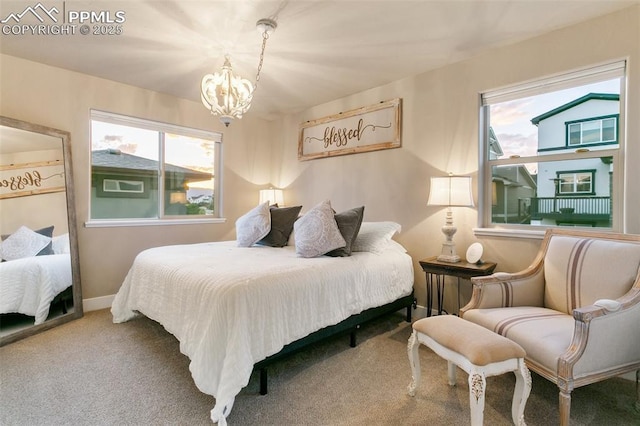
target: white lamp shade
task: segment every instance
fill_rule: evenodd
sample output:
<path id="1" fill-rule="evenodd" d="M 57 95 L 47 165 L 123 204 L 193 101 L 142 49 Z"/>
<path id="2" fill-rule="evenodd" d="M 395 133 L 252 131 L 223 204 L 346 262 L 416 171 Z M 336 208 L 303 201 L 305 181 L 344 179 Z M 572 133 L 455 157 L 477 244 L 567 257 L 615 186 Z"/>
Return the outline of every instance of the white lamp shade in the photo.
<path id="1" fill-rule="evenodd" d="M 469 207 L 474 205 L 471 189 L 471 176 L 448 176 L 446 177 L 431 177 L 431 183 L 428 201 L 427 205 L 442 206 L 465 206 Z"/>
<path id="2" fill-rule="evenodd" d="M 260 195 L 259 204 L 261 204 L 268 201 L 271 204 L 278 204 L 278 206 L 284 206 L 284 198 L 282 189 L 268 188 L 270 189 L 266 189 L 260 190 Z"/>

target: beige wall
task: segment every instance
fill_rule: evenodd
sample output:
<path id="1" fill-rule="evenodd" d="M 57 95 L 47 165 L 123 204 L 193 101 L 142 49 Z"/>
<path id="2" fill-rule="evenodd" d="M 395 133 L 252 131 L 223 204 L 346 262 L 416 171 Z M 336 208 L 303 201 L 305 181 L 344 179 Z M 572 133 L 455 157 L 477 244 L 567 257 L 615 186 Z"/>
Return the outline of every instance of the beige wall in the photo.
<path id="1" fill-rule="evenodd" d="M 620 58 L 629 58 L 627 164 L 640 160 L 640 67 L 640 7 L 636 6 L 624 11 L 507 47 L 496 49 L 481 56 L 328 103 L 267 123 L 248 114 L 226 130 L 198 103 L 105 80 L 46 66 L 4 55 L 0 57 L 0 114 L 71 132 L 74 166 L 83 294 L 84 299 L 115 294 L 135 255 L 143 249 L 154 246 L 234 238 L 234 220 L 257 202 L 257 190 L 270 183 L 284 188 L 287 205 L 302 204 L 306 210 L 327 197 L 339 211 L 365 204 L 365 220 L 395 220 L 404 226 L 399 238 L 413 256 L 416 272 L 416 293 L 420 304 L 425 304 L 424 277 L 417 263 L 419 259 L 439 253 L 443 238 L 440 229 L 444 222 L 444 210 L 426 206 L 429 177 L 449 172 L 472 175 L 477 183 L 478 157 L 478 96 L 482 91 L 554 73 Z M 224 224 L 122 228 L 83 228 L 87 219 L 90 176 L 89 108 L 98 109 L 224 133 L 224 212 L 228 221 Z M 298 125 L 305 121 L 368 105 L 398 97 L 403 99 L 403 148 L 302 162 L 297 161 Z M 497 261 L 499 270 L 515 270 L 527 266 L 535 254 L 540 241 L 527 239 L 475 237 L 471 229 L 477 225 L 477 209 L 458 208 L 454 213 L 458 251 L 463 254 L 471 243 L 478 240 L 485 246 L 485 258 Z M 627 232 L 640 232 L 640 193 L 634 185 L 627 185 Z M 627 182 L 640 182 L 640 168 L 629 167 L 625 170 Z M 451 285 L 448 289 L 446 304 L 449 311 L 455 306 L 455 293 Z M 469 296 L 468 284 L 463 284 L 464 298 Z"/>
<path id="2" fill-rule="evenodd" d="M 268 143 L 269 131 L 267 122 L 248 116 L 226 129 L 199 103 L 176 98 L 163 94 L 28 61 L 2 54 L 0 58 L 0 114 L 6 116 L 70 132 L 75 186 L 75 205 L 77 215 L 83 299 L 116 294 L 136 254 L 149 247 L 172 244 L 191 243 L 235 238 L 234 220 L 258 201 L 258 190 L 269 183 L 269 147 Z M 84 224 L 88 219 L 90 184 L 90 112 L 91 108 L 202 129 L 223 132 L 223 190 L 225 194 L 224 213 L 228 219 L 226 223 L 174 226 L 121 227 L 115 228 L 85 228 Z"/>
<path id="3" fill-rule="evenodd" d="M 472 175 L 476 185 L 478 177 L 478 115 L 479 93 L 491 89 L 577 68 L 623 58 L 629 58 L 627 113 L 628 164 L 636 165 L 640 157 L 640 73 L 638 65 L 640 58 L 640 7 L 636 6 L 624 11 L 503 48 L 496 49 L 478 57 L 311 108 L 295 116 L 283 118 L 277 125 L 281 137 L 274 142 L 273 182 L 286 188 L 287 202 L 302 204 L 306 209 L 328 197 L 337 211 L 365 204 L 365 220 L 396 220 L 404 228 L 398 239 L 406 246 L 414 261 L 418 302 L 425 304 L 425 278 L 418 264 L 419 259 L 438 254 L 444 237 L 440 230 L 445 218 L 445 210 L 427 206 L 429 177 L 448 173 Z M 301 162 L 297 161 L 297 137 L 299 123 L 398 97 L 403 98 L 403 123 L 402 148 Z M 477 224 L 477 209 L 455 208 L 454 221 L 458 229 L 455 239 L 459 254 L 463 255 L 471 242 L 480 241 L 485 247 L 484 259 L 498 261 L 498 270 L 513 271 L 527 266 L 533 258 L 539 245 L 539 240 L 492 237 L 475 238 L 472 230 Z M 640 192 L 635 185 L 627 185 L 627 232 L 640 233 Z M 444 304 L 449 312 L 456 308 L 454 287 L 448 285 Z M 640 169 L 636 166 L 626 168 L 627 182 L 640 182 Z M 462 284 L 463 300 L 470 295 L 469 283 Z"/>

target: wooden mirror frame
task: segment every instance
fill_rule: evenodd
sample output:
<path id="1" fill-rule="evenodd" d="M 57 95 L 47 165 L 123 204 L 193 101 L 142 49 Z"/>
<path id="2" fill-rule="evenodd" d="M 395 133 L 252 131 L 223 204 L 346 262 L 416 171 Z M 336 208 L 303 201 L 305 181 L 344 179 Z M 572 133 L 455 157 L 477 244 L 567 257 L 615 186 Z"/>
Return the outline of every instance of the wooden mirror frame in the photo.
<path id="1" fill-rule="evenodd" d="M 73 311 L 45 321 L 41 324 L 22 329 L 8 335 L 0 337 L 0 347 L 5 345 L 65 323 L 83 316 L 83 306 L 79 262 L 79 257 L 75 205 L 73 173 L 71 150 L 71 140 L 69 132 L 43 126 L 7 117 L 0 116 L 0 126 L 5 126 L 54 137 L 61 139 L 64 161 L 65 187 L 70 254 L 72 279 Z"/>

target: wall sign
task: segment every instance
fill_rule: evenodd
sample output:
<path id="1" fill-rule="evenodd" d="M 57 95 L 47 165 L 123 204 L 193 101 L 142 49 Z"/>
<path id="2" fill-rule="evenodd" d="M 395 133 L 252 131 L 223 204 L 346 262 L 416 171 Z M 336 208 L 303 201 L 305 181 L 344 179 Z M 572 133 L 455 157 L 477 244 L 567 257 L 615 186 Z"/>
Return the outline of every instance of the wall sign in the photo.
<path id="1" fill-rule="evenodd" d="M 37 162 L 24 164 L 17 164 L 5 166 L 0 166 L 0 199 L 19 197 L 47 193 L 60 192 L 65 191 L 65 184 L 64 165 L 62 161 L 56 160 L 52 161 Z"/>
<path id="2" fill-rule="evenodd" d="M 300 127 L 298 150 L 298 159 L 303 161 L 312 159 L 401 147 L 401 98 L 392 100 L 314 120 L 303 123 Z"/>

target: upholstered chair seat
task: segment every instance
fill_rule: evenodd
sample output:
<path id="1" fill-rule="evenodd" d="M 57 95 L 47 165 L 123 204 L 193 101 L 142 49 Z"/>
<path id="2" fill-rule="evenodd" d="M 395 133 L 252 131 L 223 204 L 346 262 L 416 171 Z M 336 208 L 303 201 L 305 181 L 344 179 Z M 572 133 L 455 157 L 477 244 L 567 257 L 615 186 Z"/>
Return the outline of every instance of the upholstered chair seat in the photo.
<path id="1" fill-rule="evenodd" d="M 565 352 L 574 332 L 574 320 L 572 316 L 549 309 L 537 307 L 512 307 L 480 310 L 472 310 L 464 315 L 464 319 L 471 321 L 517 342 L 528 353 L 529 365 L 533 359 L 540 367 L 550 370 L 556 370 L 559 359 Z"/>

